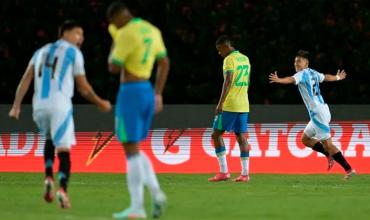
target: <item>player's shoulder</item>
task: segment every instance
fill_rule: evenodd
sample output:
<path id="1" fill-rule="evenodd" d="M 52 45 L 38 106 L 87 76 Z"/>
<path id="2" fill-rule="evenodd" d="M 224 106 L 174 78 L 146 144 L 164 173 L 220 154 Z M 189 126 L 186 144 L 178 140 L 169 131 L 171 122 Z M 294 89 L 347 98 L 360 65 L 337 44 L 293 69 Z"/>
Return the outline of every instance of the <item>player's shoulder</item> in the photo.
<path id="1" fill-rule="evenodd" d="M 322 74 L 320 72 L 316 70 L 311 68 L 307 68 L 309 72 L 311 72 L 315 74 Z"/>

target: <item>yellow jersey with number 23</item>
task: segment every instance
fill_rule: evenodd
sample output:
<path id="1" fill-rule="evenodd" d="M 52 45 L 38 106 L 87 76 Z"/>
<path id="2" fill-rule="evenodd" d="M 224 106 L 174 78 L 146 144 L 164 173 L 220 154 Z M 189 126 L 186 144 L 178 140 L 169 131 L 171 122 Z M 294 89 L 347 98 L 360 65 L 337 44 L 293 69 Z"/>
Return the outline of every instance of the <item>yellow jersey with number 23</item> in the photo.
<path id="1" fill-rule="evenodd" d="M 114 41 L 114 46 L 110 56 L 110 59 L 113 64 L 118 65 L 125 68 L 132 74 L 138 77 L 148 79 L 150 78 L 154 63 L 156 60 L 167 56 L 167 52 L 163 42 L 161 33 L 159 29 L 150 23 L 140 18 L 133 18 L 123 28 L 112 30 L 115 28 L 109 27 L 109 29 Z"/>
<path id="2" fill-rule="evenodd" d="M 232 74 L 231 85 L 228 93 L 223 105 L 223 110 L 230 112 L 249 112 L 249 106 L 248 91 L 250 80 L 250 72 L 251 68 L 249 58 L 245 55 L 236 50 L 231 52 L 228 56 L 224 58 L 223 69 L 224 79 L 226 76 L 226 74 Z"/>

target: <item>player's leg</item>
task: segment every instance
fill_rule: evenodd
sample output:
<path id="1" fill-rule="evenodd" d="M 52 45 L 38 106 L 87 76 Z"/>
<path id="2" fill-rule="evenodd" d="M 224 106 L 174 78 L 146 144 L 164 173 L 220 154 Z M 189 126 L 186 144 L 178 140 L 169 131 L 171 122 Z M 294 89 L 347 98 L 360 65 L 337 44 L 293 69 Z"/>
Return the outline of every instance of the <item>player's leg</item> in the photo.
<path id="1" fill-rule="evenodd" d="M 127 162 L 127 173 L 126 177 L 127 181 L 128 189 L 130 196 L 130 206 L 122 211 L 113 214 L 113 217 L 118 219 L 135 218 L 146 218 L 146 215 L 144 207 L 144 169 L 139 150 L 139 143 L 135 142 L 127 142 L 123 144 L 124 148 Z"/>
<path id="2" fill-rule="evenodd" d="M 33 118 L 40 131 L 41 135 L 45 137 L 46 141 L 45 141 L 43 154 L 44 160 L 45 171 L 44 188 L 44 200 L 47 202 L 52 202 L 54 197 L 54 184 L 53 171 L 53 167 L 55 156 L 55 147 L 52 142 L 51 140 L 50 131 L 50 116 L 47 110 L 37 110 L 33 112 Z"/>
<path id="3" fill-rule="evenodd" d="M 355 170 L 353 170 L 351 166 L 344 157 L 343 155 L 333 143 L 332 140 L 331 136 L 330 138 L 327 139 L 322 141 L 322 142 L 324 146 L 329 152 L 332 157 L 337 163 L 341 165 L 341 167 L 345 170 L 345 174 L 344 178 L 345 180 L 349 179 L 356 173 Z"/>
<path id="4" fill-rule="evenodd" d="M 142 90 L 137 87 L 140 83 L 135 83 L 131 84 L 121 84 L 119 93 L 117 98 L 116 111 L 116 133 L 119 140 L 123 145 L 125 152 L 127 164 L 127 175 L 126 175 L 129 194 L 130 194 L 130 206 L 122 211 L 121 212 L 113 213 L 113 217 L 118 219 L 133 218 L 145 218 L 146 216 L 145 210 L 143 205 L 144 203 L 144 164 L 139 149 L 139 143 L 142 138 L 142 132 L 144 128 L 143 117 L 144 117 L 143 104 L 145 104 L 143 98 Z"/>
<path id="5" fill-rule="evenodd" d="M 233 180 L 236 182 L 248 182 L 249 180 L 249 148 L 247 140 L 245 136 L 247 131 L 248 115 L 248 113 L 240 113 L 239 112 L 238 117 L 235 121 L 233 130 L 234 130 L 238 144 L 239 144 L 240 152 L 240 156 L 241 166 L 242 168 L 241 175 L 235 179 Z"/>
<path id="6" fill-rule="evenodd" d="M 213 125 L 212 139 L 214 144 L 215 150 L 216 155 L 218 160 L 220 171 L 220 172 L 215 175 L 215 176 L 208 179 L 208 181 L 212 182 L 223 181 L 227 180 L 230 178 L 230 174 L 228 170 L 228 166 L 226 156 L 226 149 L 223 138 L 223 135 L 225 131 L 229 131 L 235 120 L 235 115 L 229 112 L 223 112 L 217 115 L 216 114 Z"/>
<path id="7" fill-rule="evenodd" d="M 323 154 L 327 157 L 328 163 L 327 170 L 329 170 L 333 167 L 334 163 L 334 161 L 332 157 L 330 156 L 329 152 L 325 149 L 323 145 L 318 139 L 314 138 L 316 134 L 316 131 L 314 122 L 312 120 L 307 124 L 306 128 L 305 128 L 301 138 L 302 143 L 306 146 L 312 148 L 312 150 L 319 152 Z"/>
<path id="8" fill-rule="evenodd" d="M 59 189 L 57 192 L 57 198 L 61 208 L 70 208 L 71 204 L 67 193 L 71 170 L 71 166 L 70 151 L 71 146 L 75 144 L 75 137 L 73 116 L 72 109 L 68 111 L 55 111 L 52 113 L 51 132 L 53 138 L 53 142 L 56 147 L 57 154 L 59 161 L 58 177 L 59 183 Z"/>
<path id="9" fill-rule="evenodd" d="M 45 174 L 45 179 L 44 183 L 45 187 L 44 194 L 44 200 L 48 202 L 52 202 L 54 197 L 54 185 L 53 166 L 55 158 L 55 147 L 52 141 L 53 140 L 48 139 L 45 141 L 44 150 L 44 154 Z"/>
<path id="10" fill-rule="evenodd" d="M 167 198 L 165 194 L 162 190 L 150 160 L 144 152 L 140 150 L 140 155 L 143 167 L 144 174 L 143 177 L 144 184 L 148 187 L 152 197 L 152 217 L 157 218 L 161 216 L 164 212 L 165 207 L 167 202 Z M 142 104 L 144 105 L 143 112 L 143 129 L 139 129 L 142 131 L 140 139 L 143 140 L 147 138 L 152 122 L 155 107 L 154 96 L 153 90 L 151 86 L 150 87 L 146 86 L 146 87 L 142 89 L 143 91 L 147 90 L 143 95 L 143 100 Z"/>
<path id="11" fill-rule="evenodd" d="M 321 142 L 313 137 L 315 136 L 315 132 L 314 125 L 312 121 L 310 121 L 306 127 L 302 135 L 301 140 L 304 145 L 313 149 L 314 150 L 323 154 L 326 156 L 329 156 L 329 154 L 324 148 Z"/>
<path id="12" fill-rule="evenodd" d="M 325 149 L 329 153 L 332 158 L 342 166 L 346 173 L 344 178 L 349 179 L 355 172 L 351 167 L 342 154 L 334 144 L 333 144 L 331 136 L 329 123 L 331 118 L 330 112 L 328 106 L 326 105 L 322 105 L 324 106 L 320 106 L 316 115 L 312 117 L 312 119 L 317 138 L 321 141 Z"/>

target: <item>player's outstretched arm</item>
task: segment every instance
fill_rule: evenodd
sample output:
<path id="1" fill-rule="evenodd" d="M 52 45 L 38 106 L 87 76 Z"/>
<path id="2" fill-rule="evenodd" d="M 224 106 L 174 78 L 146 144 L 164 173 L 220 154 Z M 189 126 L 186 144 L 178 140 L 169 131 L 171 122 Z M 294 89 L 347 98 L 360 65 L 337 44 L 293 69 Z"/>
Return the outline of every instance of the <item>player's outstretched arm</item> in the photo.
<path id="1" fill-rule="evenodd" d="M 170 62 L 168 57 L 164 57 L 160 59 L 158 59 L 157 64 L 158 62 L 157 69 L 155 85 L 155 111 L 156 113 L 162 111 L 163 109 L 163 102 L 162 93 L 164 89 L 165 85 L 168 75 L 170 66 Z"/>
<path id="2" fill-rule="evenodd" d="M 345 79 L 347 74 L 346 73 L 344 70 L 338 70 L 336 75 L 327 74 L 323 75 L 325 76 L 324 81 L 330 82 L 337 81 Z"/>
<path id="3" fill-rule="evenodd" d="M 294 77 L 290 76 L 289 77 L 279 78 L 277 74 L 277 71 L 273 72 L 275 73 L 270 73 L 269 77 L 270 83 L 274 83 L 287 84 L 294 84 L 295 82 L 295 81 Z"/>
<path id="4" fill-rule="evenodd" d="M 24 97 L 27 92 L 32 81 L 34 76 L 34 66 L 33 64 L 29 64 L 24 74 L 23 75 L 21 80 L 17 88 L 17 89 L 14 102 L 13 101 L 13 105 L 9 113 L 9 117 L 17 119 L 19 118 L 19 116 L 21 109 L 21 104 Z"/>
<path id="5" fill-rule="evenodd" d="M 86 99 L 92 103 L 98 106 L 99 110 L 103 111 L 104 112 L 108 112 L 110 111 L 112 107 L 110 102 L 107 100 L 101 99 L 94 91 L 87 79 L 85 75 L 79 75 L 75 77 L 76 81 L 77 88 L 80 94 Z"/>

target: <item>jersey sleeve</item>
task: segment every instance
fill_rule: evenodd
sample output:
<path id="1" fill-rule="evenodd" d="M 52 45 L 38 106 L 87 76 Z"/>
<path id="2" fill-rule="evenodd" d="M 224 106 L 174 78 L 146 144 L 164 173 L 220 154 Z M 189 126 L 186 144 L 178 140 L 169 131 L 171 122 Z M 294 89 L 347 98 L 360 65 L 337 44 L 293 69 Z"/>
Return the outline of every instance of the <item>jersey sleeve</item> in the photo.
<path id="1" fill-rule="evenodd" d="M 111 53 L 109 62 L 119 66 L 123 66 L 126 59 L 132 52 L 135 48 L 137 44 L 138 39 L 128 33 L 120 32 L 118 32 L 116 37 L 114 40 L 114 47 Z"/>
<path id="2" fill-rule="evenodd" d="M 164 43 L 161 33 L 159 31 L 159 34 L 156 47 L 155 56 L 157 60 L 167 56 L 167 50 Z"/>
<path id="3" fill-rule="evenodd" d="M 301 71 L 300 71 L 293 75 L 293 77 L 295 80 L 295 85 L 298 85 L 301 81 L 302 83 L 302 81 L 304 70 L 303 70 Z"/>
<path id="4" fill-rule="evenodd" d="M 231 58 L 230 57 L 226 57 L 224 60 L 223 65 L 223 72 L 224 74 L 229 73 L 233 73 L 234 71 L 234 65 Z"/>
<path id="5" fill-rule="evenodd" d="M 108 27 L 108 31 L 110 34 L 113 40 L 114 40 L 117 34 L 118 30 L 116 26 L 112 24 L 111 23 Z"/>
<path id="6" fill-rule="evenodd" d="M 318 78 L 320 83 L 322 83 L 323 82 L 325 78 L 324 74 L 321 73 L 314 70 L 315 74 Z"/>
<path id="7" fill-rule="evenodd" d="M 37 49 L 39 50 L 35 51 L 30 60 L 28 64 L 29 65 L 35 65 L 36 59 L 41 49 Z"/>
<path id="8" fill-rule="evenodd" d="M 74 76 L 81 75 L 85 75 L 84 60 L 84 58 L 81 51 L 77 49 L 76 50 L 76 55 L 75 60 L 73 66 L 73 74 Z"/>

